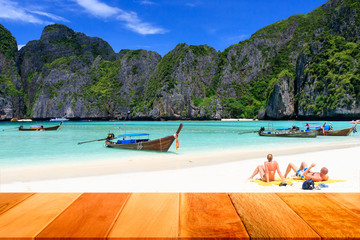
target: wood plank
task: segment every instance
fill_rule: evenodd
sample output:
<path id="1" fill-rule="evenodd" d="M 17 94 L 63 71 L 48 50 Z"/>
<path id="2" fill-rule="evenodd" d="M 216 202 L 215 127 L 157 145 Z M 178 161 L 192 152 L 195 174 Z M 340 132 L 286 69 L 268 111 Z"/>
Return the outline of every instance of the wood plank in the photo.
<path id="1" fill-rule="evenodd" d="M 249 239 L 249 236 L 234 207 L 228 195 L 224 193 L 181 193 L 180 198 L 180 225 L 179 234 L 180 238 L 189 239 L 202 238 L 231 239 Z"/>
<path id="2" fill-rule="evenodd" d="M 340 204 L 344 206 L 359 216 L 360 216 L 360 194 L 358 193 L 325 193 L 326 196 Z"/>
<path id="3" fill-rule="evenodd" d="M 161 239 L 174 239 L 178 237 L 179 215 L 179 193 L 133 193 L 127 202 L 124 208 L 115 223 L 107 239 L 129 239 L 133 238 L 140 239 L 152 238 Z"/>
<path id="4" fill-rule="evenodd" d="M 36 239 L 72 238 L 91 239 L 104 239 L 110 230 L 115 220 L 125 203 L 130 194 L 128 193 L 84 193 L 75 201 L 37 236 Z"/>
<path id="5" fill-rule="evenodd" d="M 34 193 L 0 193 L 0 215 L 7 211 L 13 207 L 20 203 L 31 196 Z"/>
<path id="6" fill-rule="evenodd" d="M 229 195 L 237 211 L 249 234 L 250 238 L 263 239 L 320 239 L 320 236 L 301 218 L 280 198 L 274 193 L 231 193 Z"/>
<path id="7" fill-rule="evenodd" d="M 80 195 L 79 193 L 37 193 L 26 200 L 0 215 L 0 239 L 12 239 L 17 238 L 28 239 L 32 239 L 46 226 L 54 219 Z"/>
<path id="8" fill-rule="evenodd" d="M 278 193 L 279 196 L 301 217 L 324 239 L 360 239 L 360 217 L 341 205 L 330 199 L 323 194 L 309 193 L 298 194 L 294 193 Z"/>

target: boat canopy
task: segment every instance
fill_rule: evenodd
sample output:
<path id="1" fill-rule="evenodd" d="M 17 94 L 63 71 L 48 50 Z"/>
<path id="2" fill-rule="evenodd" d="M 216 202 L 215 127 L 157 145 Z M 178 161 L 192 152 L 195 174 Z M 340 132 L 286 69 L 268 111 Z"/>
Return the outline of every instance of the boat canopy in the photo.
<path id="1" fill-rule="evenodd" d="M 123 137 L 138 136 L 147 136 L 150 134 L 146 133 L 134 133 L 132 134 L 126 134 L 118 135 L 118 137 Z"/>
<path id="2" fill-rule="evenodd" d="M 321 129 L 323 127 L 319 126 L 316 126 L 315 129 Z M 325 126 L 324 129 L 325 130 L 329 130 L 329 126 Z"/>

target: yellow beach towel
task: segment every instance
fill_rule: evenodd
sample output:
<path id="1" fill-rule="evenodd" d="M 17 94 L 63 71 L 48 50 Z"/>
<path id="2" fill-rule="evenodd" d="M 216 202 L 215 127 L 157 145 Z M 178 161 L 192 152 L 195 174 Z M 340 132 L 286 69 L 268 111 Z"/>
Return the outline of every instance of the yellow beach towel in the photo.
<path id="1" fill-rule="evenodd" d="M 275 179 L 275 180 L 268 183 L 260 180 L 251 180 L 251 182 L 255 182 L 259 184 L 261 186 L 266 186 L 279 185 L 281 183 L 281 179 Z M 345 182 L 345 180 L 341 180 L 329 179 L 327 181 L 315 182 L 315 185 L 321 184 L 325 184 L 341 182 Z M 289 179 L 285 179 L 287 184 L 292 186 L 293 182 L 304 182 L 304 180 L 299 178 L 293 178 Z"/>

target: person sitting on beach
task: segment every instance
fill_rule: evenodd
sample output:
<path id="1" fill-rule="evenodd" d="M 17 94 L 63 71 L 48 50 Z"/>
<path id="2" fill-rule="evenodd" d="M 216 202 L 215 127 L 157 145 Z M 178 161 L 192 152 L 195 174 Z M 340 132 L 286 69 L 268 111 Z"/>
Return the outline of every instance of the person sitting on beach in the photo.
<path id="1" fill-rule="evenodd" d="M 328 169 L 325 167 L 321 168 L 321 171 L 319 172 L 311 172 L 310 170 L 317 165 L 314 163 L 311 164 L 310 167 L 307 167 L 307 164 L 304 162 L 303 161 L 298 169 L 293 163 L 289 163 L 289 164 L 286 170 L 284 178 L 285 176 L 285 179 L 292 169 L 296 174 L 296 176 L 307 180 L 311 178 L 312 180 L 316 182 L 321 181 L 325 181 L 329 178 L 327 174 L 328 173 Z"/>
<path id="2" fill-rule="evenodd" d="M 272 154 L 268 154 L 267 157 L 268 162 L 264 162 L 264 165 L 258 165 L 249 179 L 250 180 L 257 174 L 259 173 L 262 181 L 269 183 L 269 181 L 274 181 L 275 179 L 275 175 L 276 171 L 277 171 L 282 181 L 283 182 L 284 182 L 284 178 L 279 168 L 279 166 L 277 162 L 275 161 L 271 161 L 273 160 L 273 156 Z"/>

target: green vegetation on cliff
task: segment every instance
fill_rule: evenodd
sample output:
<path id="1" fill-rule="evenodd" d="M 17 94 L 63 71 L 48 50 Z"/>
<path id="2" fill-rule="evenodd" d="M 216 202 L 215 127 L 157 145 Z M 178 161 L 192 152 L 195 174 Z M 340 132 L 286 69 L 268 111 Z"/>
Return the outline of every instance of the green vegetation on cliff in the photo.
<path id="1" fill-rule="evenodd" d="M 90 99 L 96 100 L 95 105 L 100 109 L 104 109 L 109 113 L 113 111 L 112 107 L 114 102 L 115 102 L 120 98 L 121 94 L 120 89 L 122 84 L 117 78 L 117 72 L 121 63 L 120 59 L 114 62 L 103 60 L 99 64 L 98 69 L 93 69 L 92 76 L 91 84 L 85 85 L 83 95 L 86 99 Z"/>
<path id="2" fill-rule="evenodd" d="M 360 39 L 349 36 L 349 32 L 355 31 L 354 26 L 360 26 L 360 17 L 356 15 L 353 26 L 348 26 L 344 23 L 350 22 L 346 18 L 350 12 L 360 13 L 360 1 L 348 0 L 339 3 L 336 9 L 320 7 L 305 15 L 295 15 L 261 29 L 254 34 L 250 39 L 231 46 L 225 52 L 235 47 L 243 47 L 255 41 L 265 41 L 259 48 L 263 56 L 267 58 L 266 62 L 268 66 L 262 69 L 260 74 L 249 82 L 233 82 L 232 86 L 236 93 L 236 97 L 223 98 L 224 107 L 232 117 L 255 117 L 259 109 L 265 108 L 267 104 L 276 104 L 268 102 L 276 82 L 280 80 L 283 72 L 287 72 L 294 83 L 296 79 L 297 58 L 301 53 L 306 52 L 310 61 L 310 66 L 305 73 L 310 75 L 310 79 L 315 79 L 316 89 L 318 96 L 313 102 L 308 102 L 309 98 L 304 96 L 305 92 L 298 93 L 294 89 L 295 101 L 299 101 L 299 105 L 307 109 L 311 109 L 315 114 L 320 115 L 327 111 L 348 105 L 359 101 L 360 81 L 358 68 L 359 50 L 359 43 L 348 41 Z M 242 76 L 247 76 L 242 72 L 247 63 L 239 63 L 239 67 L 232 61 L 232 71 Z M 336 22 L 334 22 L 334 11 L 340 10 L 348 14 L 337 14 Z M 343 24 L 350 28 L 341 33 L 341 28 L 335 25 Z M 320 42 L 319 53 L 315 52 L 313 48 L 317 46 Z M 346 93 L 352 97 L 352 100 L 345 98 Z M 339 28 L 339 33 L 330 28 Z M 266 41 L 270 41 L 274 46 L 269 46 Z M 272 52 L 276 53 L 274 57 L 268 54 Z M 287 40 L 286 44 L 281 45 L 281 42 Z M 344 36 L 349 37 L 346 41 Z"/>
<path id="3" fill-rule="evenodd" d="M 5 57 L 0 56 L 0 58 L 2 65 L 0 65 L 0 96 L 3 97 L 9 96 L 8 97 L 12 98 L 16 96 L 20 96 L 22 94 L 15 86 L 14 81 L 18 75 L 16 67 L 15 56 L 16 51 L 17 53 L 17 44 L 16 40 L 9 31 L 0 24 L 0 55 L 4 55 Z"/>
<path id="4" fill-rule="evenodd" d="M 16 40 L 9 31 L 0 24 L 0 53 L 4 54 L 8 59 L 14 59 L 15 55 L 14 55 L 17 50 L 17 44 Z"/>
<path id="5" fill-rule="evenodd" d="M 16 39 L 12 36 L 10 32 L 0 24 L 0 53 L 4 54 L 8 59 L 14 59 L 15 55 L 14 55 L 17 50 L 17 46 Z"/>
<path id="6" fill-rule="evenodd" d="M 154 102 L 160 100 L 160 91 L 165 91 L 169 93 L 173 93 L 175 86 L 179 83 L 175 76 L 178 71 L 183 71 L 185 72 L 194 79 L 194 75 L 198 75 L 197 71 L 198 57 L 210 56 L 214 48 L 204 45 L 196 46 L 189 46 L 184 43 L 176 45 L 175 49 L 166 54 L 157 65 L 155 70 L 150 77 L 144 96 L 138 97 L 131 107 L 136 109 L 137 111 L 144 112 L 148 111 L 152 107 Z M 208 69 L 203 69 L 205 74 Z M 196 79 L 192 81 L 199 80 Z"/>
<path id="7" fill-rule="evenodd" d="M 319 96 L 315 100 L 308 102 L 303 92 L 301 104 L 305 110 L 309 109 L 315 113 L 320 115 L 328 111 L 334 110 L 338 107 L 345 108 L 349 108 L 355 98 L 357 102 L 360 98 L 360 72 L 358 59 L 360 59 L 360 46 L 359 42 L 355 43 L 346 41 L 343 37 L 330 35 L 326 35 L 319 39 L 323 45 L 323 50 L 314 59 L 306 71 L 314 80 L 314 87 Z"/>
<path id="8" fill-rule="evenodd" d="M 2 96 L 7 95 L 7 94 L 11 96 L 12 97 L 17 96 L 21 96 L 22 94 L 22 92 L 18 90 L 17 90 L 15 86 L 11 75 L 7 74 L 0 74 L 0 94 Z M 5 89 L 1 87 L 3 85 L 5 85 Z"/>

